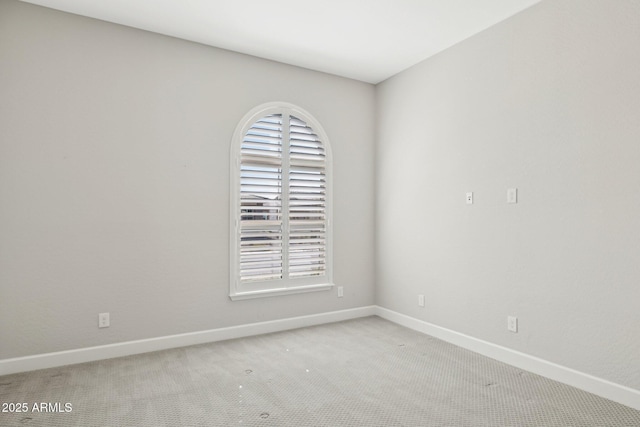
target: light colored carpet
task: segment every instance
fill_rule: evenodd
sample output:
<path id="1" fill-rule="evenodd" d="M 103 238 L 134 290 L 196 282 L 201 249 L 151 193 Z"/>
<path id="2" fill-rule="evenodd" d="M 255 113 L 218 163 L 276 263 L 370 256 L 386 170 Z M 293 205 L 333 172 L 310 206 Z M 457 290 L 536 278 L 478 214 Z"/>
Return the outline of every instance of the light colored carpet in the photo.
<path id="1" fill-rule="evenodd" d="M 640 426 L 640 412 L 593 395 L 498 362 L 376 317 L 348 321 L 259 336 L 0 377 L 0 402 L 28 402 L 29 413 L 0 413 L 0 426 L 279 426 Z M 72 411 L 64 413 L 30 412 L 35 402 L 72 404 Z"/>

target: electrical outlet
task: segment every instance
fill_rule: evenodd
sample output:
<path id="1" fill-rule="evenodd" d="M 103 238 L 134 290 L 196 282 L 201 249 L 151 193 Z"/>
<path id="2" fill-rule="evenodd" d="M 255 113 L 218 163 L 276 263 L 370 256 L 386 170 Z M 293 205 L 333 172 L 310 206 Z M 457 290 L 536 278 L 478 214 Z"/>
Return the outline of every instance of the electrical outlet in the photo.
<path id="1" fill-rule="evenodd" d="M 512 316 L 508 316 L 507 326 L 509 331 L 516 333 L 518 332 L 518 321 L 517 317 Z"/>
<path id="2" fill-rule="evenodd" d="M 517 202 L 517 188 L 509 188 L 507 191 L 507 203 L 512 204 L 518 203 Z"/>
<path id="3" fill-rule="evenodd" d="M 98 318 L 98 324 L 99 328 L 106 328 L 110 326 L 110 318 L 109 313 L 99 313 Z"/>
<path id="4" fill-rule="evenodd" d="M 420 307 L 424 307 L 425 305 L 425 296 L 421 294 L 419 295 L 418 296 L 418 304 Z"/>
<path id="5" fill-rule="evenodd" d="M 337 296 L 340 298 L 342 298 L 344 294 L 343 291 L 343 286 L 338 286 L 337 289 Z"/>

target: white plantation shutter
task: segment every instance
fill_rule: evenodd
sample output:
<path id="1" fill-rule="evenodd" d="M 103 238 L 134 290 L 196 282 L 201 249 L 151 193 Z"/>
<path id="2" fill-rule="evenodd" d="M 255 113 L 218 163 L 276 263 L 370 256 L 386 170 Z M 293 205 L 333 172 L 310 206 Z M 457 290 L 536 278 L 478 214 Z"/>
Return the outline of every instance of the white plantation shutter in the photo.
<path id="1" fill-rule="evenodd" d="M 241 281 L 281 279 L 283 271 L 283 254 L 282 181 L 282 115 L 270 115 L 255 122 L 248 130 L 242 142 L 240 165 L 240 277 Z"/>
<path id="2" fill-rule="evenodd" d="M 232 161 L 236 161 L 236 168 L 232 172 L 232 214 L 231 295 L 232 299 L 331 288 L 330 201 L 330 154 L 324 133 L 308 114 L 291 105 L 255 109 L 257 113 L 250 114 L 246 123 L 237 129 L 232 150 Z"/>
<path id="3" fill-rule="evenodd" d="M 289 192 L 289 240 L 288 244 L 289 262 L 288 271 L 290 277 L 305 277 L 322 275 L 325 271 L 326 219 L 325 204 L 326 198 L 325 175 L 325 152 L 322 142 L 309 126 L 303 121 L 294 116 L 290 116 L 289 123 L 289 180 L 288 184 Z"/>

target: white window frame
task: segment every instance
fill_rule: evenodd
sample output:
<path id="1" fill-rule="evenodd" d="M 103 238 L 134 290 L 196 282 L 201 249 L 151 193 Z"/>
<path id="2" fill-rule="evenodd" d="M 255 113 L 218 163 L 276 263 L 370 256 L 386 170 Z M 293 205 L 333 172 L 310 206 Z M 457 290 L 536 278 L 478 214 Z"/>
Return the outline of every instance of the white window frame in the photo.
<path id="1" fill-rule="evenodd" d="M 241 119 L 234 132 L 231 144 L 230 157 L 230 299 L 237 300 L 327 290 L 333 288 L 333 263 L 332 202 L 333 190 L 332 155 L 329 139 L 320 123 L 309 113 L 296 105 L 284 102 L 270 102 L 256 107 L 250 111 Z M 325 153 L 325 213 L 326 217 L 325 230 L 325 274 L 317 277 L 295 278 L 287 278 L 288 272 L 283 271 L 283 278 L 274 280 L 242 282 L 240 278 L 240 216 L 241 212 L 240 191 L 241 146 L 247 132 L 256 121 L 272 114 L 292 115 L 304 121 L 321 140 Z M 283 176 L 288 176 L 289 161 L 283 150 Z M 283 217 L 288 216 L 288 210 L 283 206 Z M 284 183 L 282 191 L 287 191 Z"/>

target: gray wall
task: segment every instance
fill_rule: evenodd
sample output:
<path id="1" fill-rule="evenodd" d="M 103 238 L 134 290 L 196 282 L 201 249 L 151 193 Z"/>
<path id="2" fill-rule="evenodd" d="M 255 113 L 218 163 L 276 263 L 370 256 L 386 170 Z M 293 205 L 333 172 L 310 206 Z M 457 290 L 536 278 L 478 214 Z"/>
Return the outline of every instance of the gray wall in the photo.
<path id="1" fill-rule="evenodd" d="M 378 85 L 377 130 L 377 304 L 453 330 L 535 356 L 640 390 L 640 199 L 637 195 L 640 185 L 640 1 L 575 0 L 571 1 L 545 1 Z M 520 333 L 507 333 L 507 315 L 519 316 Z M 506 205 L 506 189 L 518 187 L 519 204 Z M 475 193 L 475 205 L 465 205 L 466 191 Z M 426 308 L 417 307 L 417 294 L 426 294 Z"/>
<path id="2" fill-rule="evenodd" d="M 370 305 L 374 303 L 374 212 L 374 86 L 9 0 L 0 0 L 0 359 L 229 326 Z M 335 284 L 344 286 L 345 298 L 337 298 L 335 291 L 232 302 L 228 298 L 229 268 L 229 151 L 231 138 L 238 121 L 254 106 L 271 101 L 293 102 L 312 113 L 330 136 L 334 157 L 335 192 L 334 196 Z M 111 328 L 97 329 L 97 313 L 111 312 Z"/>

